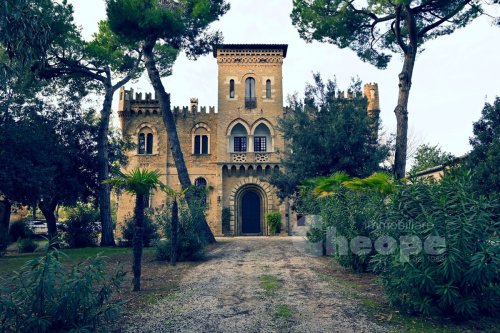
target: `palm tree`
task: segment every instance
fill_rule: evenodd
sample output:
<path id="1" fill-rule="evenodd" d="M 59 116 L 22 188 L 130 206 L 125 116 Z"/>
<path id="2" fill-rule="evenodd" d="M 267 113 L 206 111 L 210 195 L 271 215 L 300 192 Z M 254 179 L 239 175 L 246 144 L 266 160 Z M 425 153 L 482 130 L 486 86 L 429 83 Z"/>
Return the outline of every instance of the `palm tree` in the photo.
<path id="1" fill-rule="evenodd" d="M 160 175 L 158 171 L 149 171 L 144 169 L 136 168 L 127 173 L 121 173 L 118 177 L 105 181 L 111 185 L 120 188 L 131 194 L 136 196 L 136 199 L 134 211 L 134 220 L 135 224 L 133 240 L 133 281 L 133 291 L 140 291 L 141 265 L 143 246 L 143 226 L 144 216 L 145 198 L 151 191 L 159 188 L 166 191 L 167 187 L 159 180 Z"/>

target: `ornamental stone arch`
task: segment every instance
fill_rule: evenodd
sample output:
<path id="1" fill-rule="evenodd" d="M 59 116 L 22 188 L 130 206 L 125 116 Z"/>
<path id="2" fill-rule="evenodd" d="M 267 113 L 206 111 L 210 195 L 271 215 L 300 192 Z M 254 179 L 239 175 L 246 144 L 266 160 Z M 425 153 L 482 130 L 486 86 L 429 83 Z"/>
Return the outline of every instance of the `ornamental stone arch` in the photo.
<path id="1" fill-rule="evenodd" d="M 209 154 L 211 153 L 211 137 L 210 132 L 211 132 L 210 128 L 207 123 L 199 122 L 192 127 L 191 132 L 191 153 L 193 154 L 197 154 L 199 155 L 203 153 L 201 150 L 201 146 L 197 148 L 196 142 L 196 138 L 195 138 L 197 135 L 201 137 L 206 135 L 207 145 L 207 149 L 206 153 Z M 201 138 L 197 138 L 201 141 L 199 141 L 199 145 L 202 145 Z"/>
<path id="2" fill-rule="evenodd" d="M 226 134 L 229 138 L 231 135 L 231 133 L 233 129 L 236 125 L 241 124 L 246 130 L 249 135 L 251 131 L 251 128 L 248 123 L 244 120 L 240 118 L 238 118 L 236 119 L 230 123 L 227 129 Z"/>
<path id="3" fill-rule="evenodd" d="M 250 176 L 251 177 L 246 177 L 240 180 L 231 190 L 229 198 L 229 206 L 231 213 L 231 217 L 230 224 L 233 231 L 234 235 L 243 235 L 242 228 L 242 199 L 247 192 L 254 192 L 260 197 L 260 220 L 261 230 L 260 235 L 267 235 L 268 233 L 265 221 L 265 214 L 268 212 L 276 209 L 272 186 L 268 183 L 261 180 L 259 178 Z"/>
<path id="4" fill-rule="evenodd" d="M 254 122 L 251 129 L 250 134 L 250 135 L 254 135 L 256 129 L 260 124 L 264 124 L 269 130 L 273 138 L 275 137 L 275 133 L 273 125 L 266 119 L 264 118 L 260 118 Z"/>

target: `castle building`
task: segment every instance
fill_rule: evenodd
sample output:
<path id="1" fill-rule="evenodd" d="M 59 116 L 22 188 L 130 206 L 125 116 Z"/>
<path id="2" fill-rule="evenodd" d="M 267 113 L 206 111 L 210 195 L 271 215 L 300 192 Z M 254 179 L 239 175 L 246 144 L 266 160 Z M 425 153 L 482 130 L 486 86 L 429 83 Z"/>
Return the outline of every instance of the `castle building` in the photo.
<path id="1" fill-rule="evenodd" d="M 206 219 L 215 235 L 268 235 L 265 219 L 266 212 L 279 211 L 282 217 L 282 230 L 296 226 L 298 220 L 287 211 L 285 203 L 280 202 L 273 187 L 265 181 L 270 174 L 280 170 L 280 155 L 284 153 L 285 143 L 277 128 L 278 119 L 287 114 L 283 103 L 282 65 L 287 53 L 288 45 L 276 44 L 226 44 L 215 47 L 213 53 L 218 65 L 218 108 L 199 106 L 196 98 L 191 99 L 190 106 L 173 108 L 178 134 L 187 168 L 193 185 L 207 187 Z M 129 162 L 124 171 L 139 167 L 160 171 L 164 183 L 177 191 L 180 187 L 177 172 L 169 146 L 169 140 L 163 122 L 159 102 L 149 93 L 143 94 L 122 88 L 120 92 L 118 114 L 123 135 L 129 136 L 137 145 L 135 150 L 128 152 Z M 134 197 L 125 193 L 120 195 L 117 214 L 118 224 L 123 224 L 126 218 L 133 215 Z M 369 109 L 378 109 L 378 90 L 376 84 L 365 85 L 365 94 L 369 100 Z M 168 199 L 165 193 L 158 191 L 149 195 L 149 207 L 161 207 Z M 222 209 L 230 210 L 230 224 L 222 230 Z"/>

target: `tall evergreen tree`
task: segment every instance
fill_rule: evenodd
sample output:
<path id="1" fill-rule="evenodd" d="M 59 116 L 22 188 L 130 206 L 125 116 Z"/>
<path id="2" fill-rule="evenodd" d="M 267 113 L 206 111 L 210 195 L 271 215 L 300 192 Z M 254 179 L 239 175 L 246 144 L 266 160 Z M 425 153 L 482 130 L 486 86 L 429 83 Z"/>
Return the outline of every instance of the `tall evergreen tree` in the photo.
<path id="1" fill-rule="evenodd" d="M 189 189 L 191 184 L 178 137 L 175 121 L 171 109 L 170 95 L 160 78 L 170 75 L 172 66 L 179 52 L 184 50 L 191 59 L 209 52 L 212 46 L 220 41 L 220 33 L 207 30 L 210 24 L 224 14 L 229 9 L 229 5 L 223 0 L 111 0 L 107 0 L 107 16 L 112 30 L 121 36 L 137 43 L 141 43 L 147 72 L 159 102 L 172 153 L 177 170 L 180 183 L 183 189 Z M 207 241 L 215 243 L 215 238 L 205 220 L 203 232 Z M 185 197 L 191 209 L 194 201 L 190 199 L 194 194 L 188 192 Z"/>
<path id="2" fill-rule="evenodd" d="M 287 152 L 282 162 L 285 168 L 283 173 L 273 175 L 270 180 L 279 190 L 279 194 L 282 198 L 292 196 L 297 190 L 297 186 L 307 179 L 322 176 L 328 176 L 337 171 L 342 171 L 354 177 L 364 177 L 369 175 L 380 168 L 380 163 L 387 157 L 388 147 L 377 142 L 378 132 L 380 126 L 377 114 L 367 114 L 367 99 L 362 97 L 360 81 L 354 82 L 350 88 L 351 98 L 345 98 L 337 94 L 337 86 L 335 81 L 324 82 L 318 73 L 314 77 L 314 83 L 306 87 L 304 101 L 300 100 L 296 95 L 292 97 L 290 109 L 287 113 L 279 122 L 279 127 L 287 143 Z"/>
<path id="3" fill-rule="evenodd" d="M 394 172 L 398 178 L 405 177 L 407 148 L 408 116 L 408 104 L 413 73 L 417 53 L 423 50 L 422 45 L 427 41 L 443 35 L 447 35 L 466 25 L 483 13 L 486 4 L 480 0 L 452 0 L 448 1 L 424 0 L 386 1 L 378 0 L 363 2 L 347 0 L 294 0 L 294 8 L 291 15 L 293 23 L 297 28 L 301 37 L 310 42 L 314 40 L 330 43 L 342 48 L 349 48 L 356 52 L 359 58 L 381 68 L 386 68 L 391 57 L 390 53 L 400 53 L 403 57 L 403 66 L 399 78 L 398 88 L 399 92 L 395 112 L 397 123 L 396 146 Z"/>

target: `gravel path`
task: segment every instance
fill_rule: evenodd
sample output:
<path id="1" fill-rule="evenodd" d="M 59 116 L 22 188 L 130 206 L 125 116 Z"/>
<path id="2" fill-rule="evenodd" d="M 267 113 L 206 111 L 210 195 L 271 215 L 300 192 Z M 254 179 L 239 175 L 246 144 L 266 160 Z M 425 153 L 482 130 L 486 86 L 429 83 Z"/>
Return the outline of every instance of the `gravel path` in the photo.
<path id="1" fill-rule="evenodd" d="M 319 332 L 385 332 L 386 329 L 369 320 L 360 310 L 360 306 L 339 287 L 334 287 L 318 275 L 317 271 L 324 268 L 325 263 L 315 258 L 304 255 L 299 250 L 301 239 L 296 237 L 240 237 L 219 240 L 219 246 L 209 253 L 206 261 L 189 270 L 181 281 L 179 291 L 148 308 L 139 310 L 135 318 L 131 318 L 127 327 L 129 332 Z"/>

